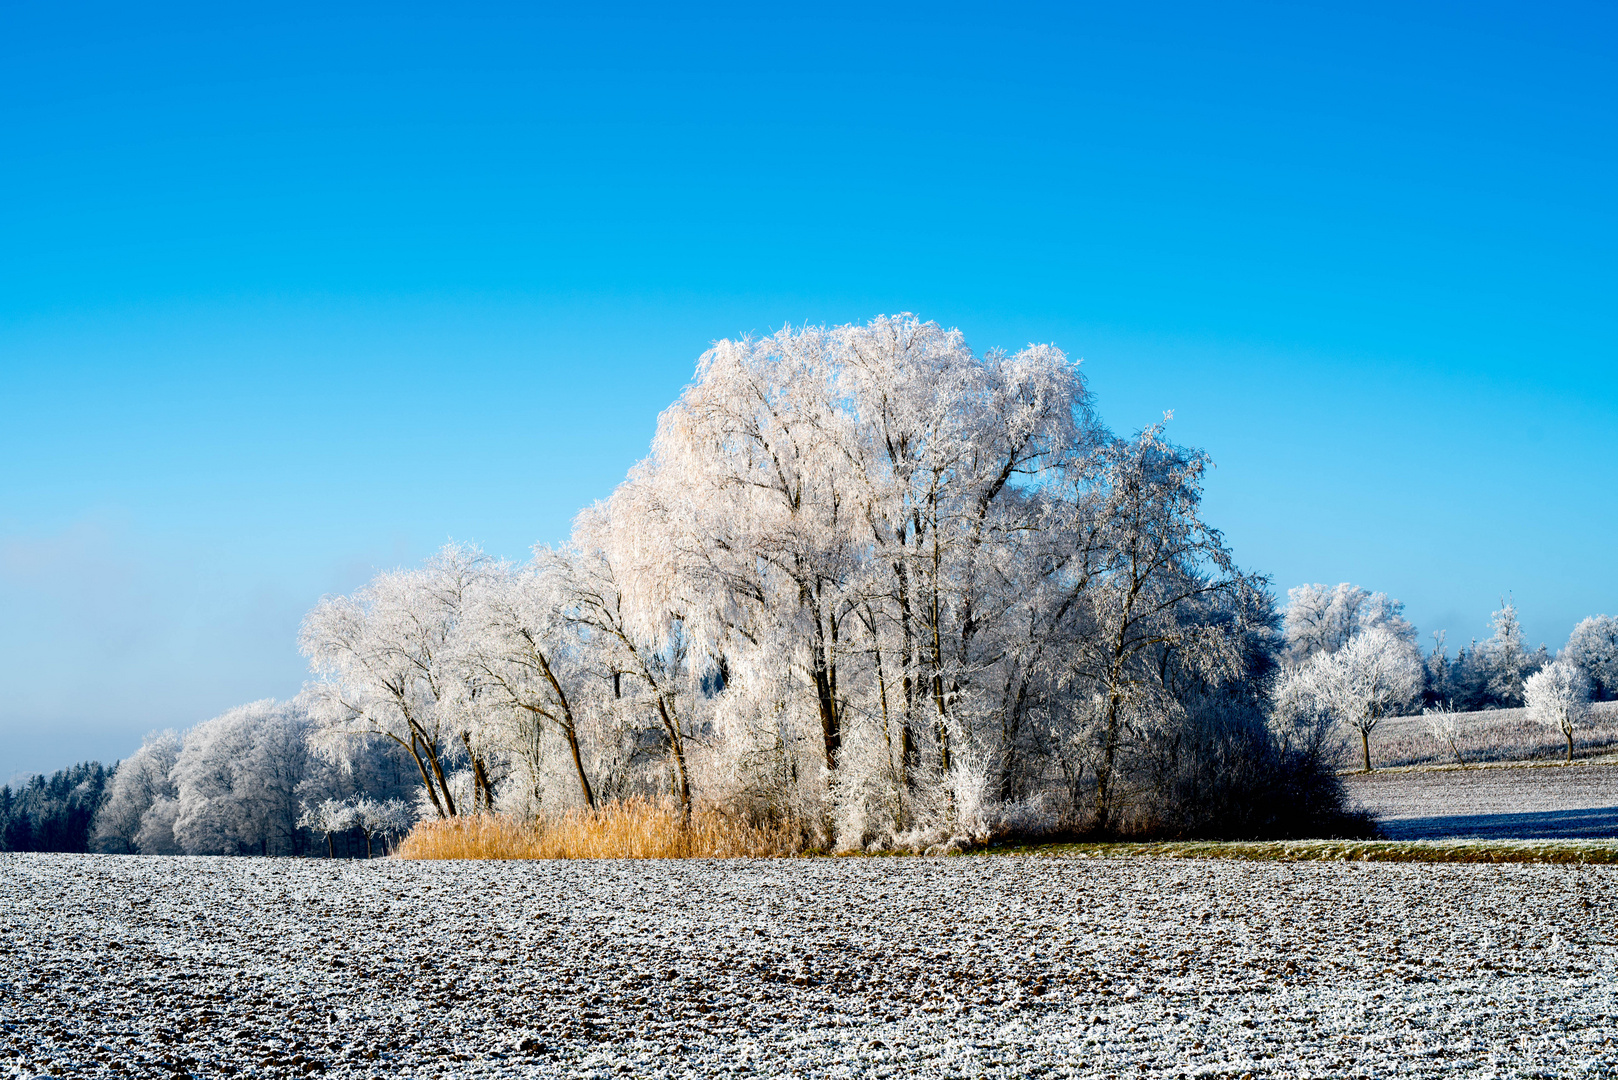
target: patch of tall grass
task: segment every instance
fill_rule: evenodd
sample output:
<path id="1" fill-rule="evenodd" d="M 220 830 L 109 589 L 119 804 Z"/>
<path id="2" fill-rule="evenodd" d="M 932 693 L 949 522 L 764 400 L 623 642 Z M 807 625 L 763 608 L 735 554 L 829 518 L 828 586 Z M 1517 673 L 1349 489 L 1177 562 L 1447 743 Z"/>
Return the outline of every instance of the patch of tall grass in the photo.
<path id="1" fill-rule="evenodd" d="M 461 859 L 494 860 L 576 859 L 758 858 L 791 855 L 799 849 L 796 834 L 755 825 L 715 808 L 695 809 L 688 821 L 674 802 L 633 798 L 604 805 L 594 810 L 579 810 L 534 821 L 499 814 L 483 814 L 419 823 L 397 848 L 398 858 L 428 860 Z"/>

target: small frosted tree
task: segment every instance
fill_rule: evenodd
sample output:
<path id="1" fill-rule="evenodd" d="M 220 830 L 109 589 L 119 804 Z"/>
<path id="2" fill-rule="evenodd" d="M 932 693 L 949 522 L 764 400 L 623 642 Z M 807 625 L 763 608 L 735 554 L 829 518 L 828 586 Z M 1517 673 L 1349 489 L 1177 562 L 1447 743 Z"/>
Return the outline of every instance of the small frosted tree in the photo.
<path id="1" fill-rule="evenodd" d="M 1466 713 L 1456 710 L 1450 702 L 1444 702 L 1436 706 L 1422 709 L 1429 733 L 1438 741 L 1448 746 L 1460 766 L 1465 767 L 1465 763 L 1458 746 L 1467 732 Z"/>
<path id="2" fill-rule="evenodd" d="M 1423 665 L 1418 651 L 1409 639 L 1379 626 L 1354 637 L 1343 647 L 1332 654 L 1318 654 L 1311 662 L 1319 690 L 1340 722 L 1361 736 L 1364 771 L 1372 771 L 1368 738 L 1384 717 L 1399 714 L 1418 699 L 1423 687 Z"/>
<path id="3" fill-rule="evenodd" d="M 396 838 L 408 831 L 415 819 L 415 815 L 403 800 L 397 799 L 381 801 L 362 796 L 353 803 L 354 823 L 365 833 L 368 859 L 374 856 L 374 840 Z"/>
<path id="4" fill-rule="evenodd" d="M 1557 660 L 1527 678 L 1524 691 L 1529 718 L 1540 724 L 1559 730 L 1566 740 L 1568 763 L 1573 760 L 1575 730 L 1584 720 L 1588 713 L 1589 685 L 1582 671 L 1570 661 Z"/>
<path id="5" fill-rule="evenodd" d="M 298 822 L 300 826 L 322 833 L 328 845 L 328 858 L 334 858 L 333 835 L 355 828 L 357 815 L 354 807 L 341 800 L 327 799 L 313 806 L 305 805 Z"/>

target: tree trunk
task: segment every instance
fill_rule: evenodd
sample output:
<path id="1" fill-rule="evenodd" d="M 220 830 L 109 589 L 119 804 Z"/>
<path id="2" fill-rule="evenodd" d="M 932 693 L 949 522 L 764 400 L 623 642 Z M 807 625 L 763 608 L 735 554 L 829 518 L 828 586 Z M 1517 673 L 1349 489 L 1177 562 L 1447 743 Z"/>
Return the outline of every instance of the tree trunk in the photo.
<path id="1" fill-rule="evenodd" d="M 902 739 L 897 766 L 895 762 L 885 673 L 875 615 L 868 603 L 866 607 L 867 623 L 872 636 L 875 671 L 877 677 L 885 753 L 893 785 L 894 803 L 893 807 L 894 827 L 900 830 L 904 828 L 903 795 L 906 785 L 906 764 Z"/>
<path id="2" fill-rule="evenodd" d="M 1371 761 L 1369 753 L 1368 736 L 1368 730 L 1362 727 L 1359 732 L 1362 736 L 1362 745 L 1364 770 L 1367 774 L 1372 771 Z"/>
<path id="3" fill-rule="evenodd" d="M 473 812 L 476 813 L 481 808 L 492 812 L 492 783 L 489 781 L 486 768 L 482 759 L 473 749 L 468 732 L 462 731 L 460 736 L 471 763 L 474 783 Z"/>
<path id="4" fill-rule="evenodd" d="M 1570 728 L 1564 728 L 1564 732 L 1567 744 L 1567 761 L 1570 765 L 1573 761 L 1574 745 L 1573 733 Z"/>
<path id="5" fill-rule="evenodd" d="M 1112 695 L 1109 699 L 1108 710 L 1107 731 L 1103 747 L 1102 761 L 1097 770 L 1097 795 L 1095 828 L 1098 833 L 1104 833 L 1110 828 L 1112 811 L 1111 798 L 1112 778 L 1115 765 L 1119 723 L 1117 697 Z"/>
<path id="6" fill-rule="evenodd" d="M 1029 679 L 1025 673 L 1018 686 L 1017 694 L 1006 711 L 1006 718 L 1002 728 L 1002 748 L 997 787 L 998 796 L 1002 802 L 1011 802 L 1016 788 L 1016 773 L 1019 765 L 1017 743 L 1020 734 L 1021 722 L 1029 691 Z M 1005 695 L 1010 696 L 1009 684 Z"/>
<path id="7" fill-rule="evenodd" d="M 943 771 L 948 774 L 952 767 L 949 742 L 948 715 L 945 699 L 942 672 L 941 640 L 939 626 L 941 615 L 937 594 L 935 590 L 930 605 L 932 654 L 929 658 L 931 673 L 930 681 L 935 712 L 934 724 L 936 737 L 940 748 L 940 763 Z"/>
<path id="8" fill-rule="evenodd" d="M 832 627 L 832 639 L 828 642 L 826 620 L 821 609 L 819 597 L 806 585 L 799 585 L 799 601 L 802 606 L 811 610 L 814 623 L 814 640 L 812 646 L 811 667 L 822 731 L 824 763 L 828 771 L 835 771 L 841 744 L 840 722 L 835 694 L 835 662 L 832 655 L 835 645 L 835 623 Z"/>
<path id="9" fill-rule="evenodd" d="M 688 823 L 691 813 L 691 797 L 683 749 L 683 742 L 673 713 L 667 708 L 665 696 L 659 691 L 657 700 L 660 717 L 671 740 L 671 751 L 676 768 L 679 795 L 681 803 L 683 817 Z"/>
<path id="10" fill-rule="evenodd" d="M 583 762 L 577 739 L 575 719 L 568 698 L 544 653 L 535 648 L 534 653 L 540 663 L 543 675 L 557 698 L 563 717 L 563 728 L 582 793 L 589 809 L 594 810 L 596 806 L 592 787 L 589 782 Z M 613 677 L 614 697 L 620 697 L 620 672 L 614 670 Z"/>
<path id="11" fill-rule="evenodd" d="M 326 831 L 325 836 L 328 846 L 328 859 L 334 859 L 335 857 L 333 843 L 333 834 Z"/>
<path id="12" fill-rule="evenodd" d="M 817 619 L 817 641 L 814 648 L 813 675 L 822 730 L 824 762 L 828 770 L 835 770 L 841 746 L 840 720 L 835 699 L 831 671 L 827 663 Z"/>
<path id="13" fill-rule="evenodd" d="M 446 816 L 427 765 L 416 745 L 417 741 L 417 735 L 412 731 L 412 740 L 409 744 L 393 736 L 389 736 L 409 751 L 416 763 L 420 772 L 421 778 L 434 808 L 442 819 Z"/>
<path id="14" fill-rule="evenodd" d="M 593 811 L 596 807 L 593 790 L 588 780 L 582 758 L 576 734 L 573 728 L 570 726 L 564 731 L 582 794 L 586 801 L 588 808 Z"/>
<path id="15" fill-rule="evenodd" d="M 439 756 L 434 748 L 428 745 L 428 757 L 438 784 L 442 805 L 440 809 L 441 814 L 450 817 L 458 816 L 458 811 L 448 785 Z"/>
<path id="16" fill-rule="evenodd" d="M 904 708 L 901 723 L 901 759 L 905 766 L 904 773 L 907 786 L 913 782 L 913 767 L 919 759 L 919 750 L 913 727 L 915 716 L 917 695 L 914 674 L 919 666 L 919 649 L 914 632 L 909 594 L 909 579 L 905 564 L 901 561 L 894 564 L 895 575 L 898 583 L 897 596 L 902 637 L 900 663 L 902 692 Z"/>

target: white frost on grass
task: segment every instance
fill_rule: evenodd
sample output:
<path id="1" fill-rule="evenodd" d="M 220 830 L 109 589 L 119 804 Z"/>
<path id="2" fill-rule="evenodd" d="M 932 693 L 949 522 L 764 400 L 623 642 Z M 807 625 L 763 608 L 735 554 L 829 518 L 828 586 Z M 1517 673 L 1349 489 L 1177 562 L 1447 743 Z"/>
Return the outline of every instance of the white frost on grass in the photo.
<path id="1" fill-rule="evenodd" d="M 1609 932 L 1618 911 L 1618 868 L 1016 858 L 787 860 L 770 862 L 372 863 L 0 855 L 0 1073 L 151 1076 L 994 1076 L 1284 1076 L 1613 1075 L 1618 1069 L 1618 949 Z"/>

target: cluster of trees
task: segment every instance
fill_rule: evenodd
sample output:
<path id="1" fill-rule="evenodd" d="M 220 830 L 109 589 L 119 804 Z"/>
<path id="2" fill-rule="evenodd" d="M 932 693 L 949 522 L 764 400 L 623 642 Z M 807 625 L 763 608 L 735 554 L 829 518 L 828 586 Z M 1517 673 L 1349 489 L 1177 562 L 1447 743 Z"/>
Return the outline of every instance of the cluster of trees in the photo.
<path id="1" fill-rule="evenodd" d="M 314 849 L 322 836 L 327 854 L 335 854 L 334 834 L 342 839 L 348 854 L 356 841 L 365 849 L 375 835 L 404 831 L 410 822 L 401 818 L 373 828 L 355 816 L 327 829 L 332 820 L 311 818 L 311 808 L 329 804 L 397 805 L 396 819 L 414 790 L 408 764 L 385 743 L 357 739 L 339 762 L 316 753 L 309 737 L 314 726 L 303 699 L 282 703 L 266 700 L 241 706 L 179 734 L 167 730 L 149 736 L 138 751 L 120 764 L 107 782 L 89 836 L 90 849 L 109 853 L 302 855 Z"/>
<path id="2" fill-rule="evenodd" d="M 1482 643 L 1474 640 L 1450 658 L 1441 632 L 1435 634 L 1433 649 L 1424 657 L 1399 601 L 1344 582 L 1336 586 L 1304 585 L 1290 590 L 1283 620 L 1286 659 L 1274 690 L 1275 712 L 1282 724 L 1323 731 L 1336 724 L 1358 736 L 1364 769 L 1371 770 L 1370 736 L 1383 718 L 1425 707 L 1433 734 L 1457 752 L 1463 714 L 1474 710 L 1528 707 L 1530 717 L 1563 734 L 1571 761 L 1575 728 L 1586 714 L 1588 700 L 1618 696 L 1618 620 L 1604 615 L 1583 619 L 1559 654 L 1554 659 L 1544 645 L 1529 650 L 1514 604 L 1507 602 L 1492 616 L 1493 635 Z"/>
<path id="3" fill-rule="evenodd" d="M 1398 602 L 1348 585 L 1294 588 L 1283 616 L 1262 579 L 1242 572 L 1199 510 L 1205 455 L 1169 443 L 1160 425 L 1120 438 L 1098 422 L 1078 366 L 1049 345 L 977 356 L 956 331 L 902 316 L 718 343 L 700 358 L 694 380 L 660 418 L 651 451 L 609 498 L 581 512 L 568 542 L 515 565 L 453 543 L 420 567 L 384 572 L 351 595 L 324 598 L 304 621 L 299 642 L 315 678 L 294 702 L 245 705 L 182 735 L 156 735 L 114 775 L 92 836 L 100 850 L 287 853 L 397 833 L 416 815 L 438 819 L 496 810 L 534 817 L 641 795 L 709 806 L 797 831 L 806 845 L 875 849 L 1057 827 L 1108 834 L 1325 835 L 1353 828 L 1333 766 L 1342 726 L 1358 731 L 1369 767 L 1369 736 L 1381 718 L 1438 699 L 1459 706 L 1519 704 L 1550 657 L 1527 650 L 1509 604 L 1490 641 L 1423 657 Z M 1613 620 L 1586 620 L 1563 653 L 1600 695 L 1618 690 Z"/>
<path id="4" fill-rule="evenodd" d="M 1169 443 L 1158 426 L 1123 439 L 1098 423 L 1078 367 L 1052 346 L 976 356 L 957 332 L 905 316 L 717 344 L 701 358 L 694 381 L 660 418 L 651 453 L 609 498 L 579 515 L 570 542 L 516 566 L 452 544 L 421 568 L 386 572 L 352 595 L 324 599 L 303 623 L 301 643 L 317 677 L 306 692 L 314 747 L 334 761 L 367 740 L 386 739 L 413 764 L 425 813 L 445 817 L 493 809 L 532 815 L 641 794 L 710 803 L 800 830 L 806 843 L 868 848 L 1057 822 L 1098 832 L 1279 833 L 1339 828 L 1340 795 L 1317 740 L 1271 724 L 1269 692 L 1283 643 L 1265 582 L 1238 571 L 1219 534 L 1198 516 L 1205 456 Z"/>
<path id="5" fill-rule="evenodd" d="M 14 790 L 10 785 L 0 786 L 0 851 L 87 852 L 93 820 L 112 774 L 110 769 L 93 760 L 60 770 L 49 776 L 35 775 Z"/>

